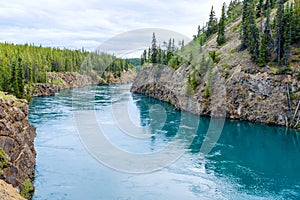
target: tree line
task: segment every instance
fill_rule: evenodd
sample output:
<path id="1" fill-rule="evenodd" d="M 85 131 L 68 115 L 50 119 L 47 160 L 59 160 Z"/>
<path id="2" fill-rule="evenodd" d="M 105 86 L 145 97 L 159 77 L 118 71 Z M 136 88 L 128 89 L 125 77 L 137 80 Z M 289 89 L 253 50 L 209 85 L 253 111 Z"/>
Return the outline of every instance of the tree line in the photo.
<path id="1" fill-rule="evenodd" d="M 116 76 L 120 76 L 121 72 L 134 67 L 129 60 L 119 59 L 112 55 L 101 52 L 98 50 L 94 52 L 88 52 L 83 49 L 79 50 L 74 50 L 54 48 L 30 45 L 32 44 L 19 45 L 7 43 L 0 43 L 0 91 L 8 92 L 19 98 L 24 98 L 24 87 L 26 84 L 41 83 L 47 83 L 47 72 L 73 72 L 84 73 L 96 77 L 102 75 L 104 71 L 112 71 Z"/>
<path id="2" fill-rule="evenodd" d="M 175 39 L 170 38 L 168 42 L 164 41 L 162 47 L 161 46 L 157 44 L 155 33 L 153 33 L 152 38 L 151 47 L 148 47 L 150 48 L 144 50 L 141 56 L 141 65 L 145 64 L 146 63 L 153 63 L 167 65 L 176 68 L 178 67 L 181 61 L 181 57 L 177 56 L 175 52 L 180 49 L 183 49 L 184 45 L 184 40 L 178 42 L 178 45 L 175 44 Z"/>
<path id="3" fill-rule="evenodd" d="M 242 27 L 241 35 L 242 43 L 242 48 L 247 48 L 251 55 L 253 61 L 258 63 L 258 65 L 262 67 L 271 62 L 275 62 L 279 65 L 288 66 L 291 53 L 291 46 L 299 46 L 300 42 L 300 0 L 295 0 L 294 3 L 287 2 L 287 0 L 280 0 L 276 1 L 272 0 L 259 0 L 259 2 L 252 0 L 244 0 L 243 4 Z M 271 13 L 273 8 L 276 8 L 276 13 L 273 21 L 271 18 Z"/>
<path id="4" fill-rule="evenodd" d="M 245 0 L 242 2 L 238 0 L 231 0 L 228 6 L 224 3 L 223 5 L 220 19 L 217 18 L 213 6 L 211 9 L 208 22 L 202 26 L 198 25 L 198 31 L 196 35 L 194 35 L 194 41 L 203 46 L 213 34 L 217 34 L 217 43 L 220 47 L 225 44 L 227 39 L 225 35 L 225 29 L 226 25 L 236 20 L 242 15 L 242 21 L 240 25 L 240 38 L 242 42 L 239 51 L 247 49 L 251 55 L 252 61 L 262 67 L 271 62 L 275 62 L 280 66 L 289 66 L 289 62 L 291 54 L 292 47 L 299 47 L 300 41 L 300 0 L 294 0 L 293 4 L 285 0 Z M 181 61 L 181 58 L 174 53 L 179 48 L 174 48 L 174 40 L 170 40 L 165 51 L 156 45 L 155 33 L 153 34 L 152 43 L 151 47 L 143 52 L 141 59 L 141 65 L 147 62 L 154 63 L 160 63 L 177 68 Z M 184 41 L 180 44 L 182 49 L 184 45 Z"/>

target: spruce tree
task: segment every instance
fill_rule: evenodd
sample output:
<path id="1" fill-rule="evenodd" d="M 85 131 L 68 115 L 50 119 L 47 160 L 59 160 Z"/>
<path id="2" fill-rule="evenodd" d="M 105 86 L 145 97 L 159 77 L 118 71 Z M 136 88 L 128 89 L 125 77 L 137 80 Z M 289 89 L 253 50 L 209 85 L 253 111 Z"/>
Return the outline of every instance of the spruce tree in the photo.
<path id="1" fill-rule="evenodd" d="M 218 45 L 221 45 L 225 43 L 226 42 L 225 33 L 225 22 L 226 18 L 225 13 L 225 3 L 223 3 L 222 10 L 222 12 L 218 27 L 218 32 L 217 41 Z"/>
<path id="2" fill-rule="evenodd" d="M 148 51 L 148 58 L 147 56 L 148 60 L 148 63 L 151 63 L 152 61 L 151 50 L 149 46 Z"/>
<path id="3" fill-rule="evenodd" d="M 144 50 L 142 55 L 141 58 L 141 65 L 145 64 L 147 61 L 147 50 Z"/>
<path id="4" fill-rule="evenodd" d="M 248 47 L 249 45 L 248 29 L 249 23 L 249 0 L 244 0 L 243 3 L 242 21 L 241 34 L 242 46 L 244 47 Z"/>
<path id="5" fill-rule="evenodd" d="M 266 16 L 265 27 L 264 32 L 261 39 L 260 47 L 258 61 L 258 65 L 261 67 L 265 66 L 267 62 L 269 62 L 271 59 L 271 54 L 273 46 L 273 40 L 271 32 L 270 23 L 270 0 L 267 0 L 266 7 Z"/>
<path id="6" fill-rule="evenodd" d="M 283 25 L 283 0 L 279 0 L 279 6 L 277 10 L 276 19 L 276 44 L 275 42 L 276 59 L 277 63 L 280 63 L 283 56 L 283 30 L 284 32 Z"/>
<path id="7" fill-rule="evenodd" d="M 209 16 L 209 20 L 207 25 L 206 36 L 208 37 L 213 34 L 217 31 L 217 21 L 215 17 L 215 12 L 213 8 L 213 7 L 212 5 L 211 11 Z"/>
<path id="8" fill-rule="evenodd" d="M 249 12 L 248 16 L 249 18 L 249 22 L 247 31 L 249 35 L 248 38 L 248 48 L 251 55 L 252 60 L 255 61 L 257 60 L 259 52 L 259 32 L 255 19 L 255 13 L 254 2 L 251 2 L 249 6 Z"/>
<path id="9" fill-rule="evenodd" d="M 151 51 L 151 62 L 153 63 L 157 63 L 157 57 L 158 51 L 156 41 L 155 33 L 153 32 L 152 40 Z"/>
<path id="10" fill-rule="evenodd" d="M 291 28 L 292 9 L 289 3 L 288 3 L 284 11 L 283 20 L 284 25 L 283 42 L 283 52 L 284 50 L 283 57 L 283 61 L 285 65 L 288 65 L 288 61 L 290 56 L 290 52 L 292 39 L 292 26 Z"/>
<path id="11" fill-rule="evenodd" d="M 295 0 L 294 7 L 293 5 L 292 22 L 292 43 L 295 44 L 299 45 L 300 43 L 300 0 Z"/>
<path id="12" fill-rule="evenodd" d="M 21 57 L 18 57 L 17 72 L 16 71 L 17 75 L 16 73 L 17 81 L 18 85 L 15 87 L 18 87 L 17 91 L 19 92 L 16 94 L 17 98 L 23 98 L 24 94 L 24 76 L 22 64 L 22 60 Z"/>

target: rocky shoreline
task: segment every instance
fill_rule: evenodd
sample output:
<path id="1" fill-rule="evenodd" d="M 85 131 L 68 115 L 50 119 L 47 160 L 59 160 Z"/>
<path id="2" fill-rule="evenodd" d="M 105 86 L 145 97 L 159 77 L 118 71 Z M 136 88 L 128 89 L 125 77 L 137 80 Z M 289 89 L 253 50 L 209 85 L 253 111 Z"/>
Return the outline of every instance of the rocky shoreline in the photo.
<path id="1" fill-rule="evenodd" d="M 18 189 L 24 198 L 30 198 L 33 193 L 33 186 L 32 181 L 34 177 L 36 160 L 36 153 L 34 147 L 34 139 L 36 135 L 36 128 L 30 124 L 28 120 L 28 104 L 26 100 L 20 100 L 13 96 L 2 92 L 0 92 L 0 178 Z"/>
<path id="2" fill-rule="evenodd" d="M 117 78 L 110 72 L 105 72 L 105 77 L 109 77 L 108 81 L 98 77 L 91 78 L 91 76 L 86 75 L 82 75 L 78 73 L 73 73 L 69 72 L 63 73 L 47 73 L 47 83 L 43 84 L 39 83 L 25 87 L 25 96 L 35 97 L 48 96 L 52 96 L 59 91 L 63 89 L 79 88 L 90 85 L 107 84 L 124 84 L 132 82 L 137 74 L 133 71 L 121 72 L 121 77 Z"/>
<path id="3" fill-rule="evenodd" d="M 211 85 L 212 91 L 208 97 L 206 93 L 207 82 L 208 76 L 204 77 L 194 91 L 189 87 L 187 77 L 191 68 L 186 66 L 182 66 L 176 71 L 168 67 L 151 65 L 144 68 L 138 75 L 131 88 L 131 92 L 145 94 L 151 97 L 173 104 L 177 109 L 187 111 L 197 115 L 202 115 L 216 117 L 225 117 L 231 119 L 248 121 L 257 123 L 272 124 L 281 126 L 285 126 L 289 123 L 289 119 L 293 113 L 289 110 L 287 94 L 287 85 L 293 97 L 300 96 L 300 84 L 299 80 L 291 75 L 271 75 L 266 72 L 251 73 L 239 66 L 235 67 L 233 73 L 226 80 L 220 73 L 216 73 L 212 78 Z M 296 108 L 296 101 L 292 101 L 293 112 Z"/>

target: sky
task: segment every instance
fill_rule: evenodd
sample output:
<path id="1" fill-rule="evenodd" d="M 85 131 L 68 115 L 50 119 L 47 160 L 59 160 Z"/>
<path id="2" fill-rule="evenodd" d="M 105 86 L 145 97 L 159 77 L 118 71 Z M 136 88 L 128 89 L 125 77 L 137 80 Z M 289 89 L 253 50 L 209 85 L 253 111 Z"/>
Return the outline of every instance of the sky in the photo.
<path id="1" fill-rule="evenodd" d="M 30 0 L 0 0 L 0 42 L 6 42 L 22 44 L 28 43 L 45 46 L 75 49 L 80 49 L 83 47 L 88 50 L 92 50 L 97 48 L 113 38 L 119 38 L 125 33 L 134 33 L 134 30 L 148 30 L 147 36 L 149 45 L 151 41 L 151 37 L 152 29 L 160 29 L 169 30 L 190 39 L 197 31 L 197 27 L 207 21 L 212 4 L 216 12 L 217 17 L 220 17 L 222 4 L 224 0 L 176 0 L 171 1 L 155 0 L 148 1 L 136 0 Z M 161 42 L 158 33 L 157 35 L 158 41 Z M 225 0 L 228 5 L 229 0 Z"/>

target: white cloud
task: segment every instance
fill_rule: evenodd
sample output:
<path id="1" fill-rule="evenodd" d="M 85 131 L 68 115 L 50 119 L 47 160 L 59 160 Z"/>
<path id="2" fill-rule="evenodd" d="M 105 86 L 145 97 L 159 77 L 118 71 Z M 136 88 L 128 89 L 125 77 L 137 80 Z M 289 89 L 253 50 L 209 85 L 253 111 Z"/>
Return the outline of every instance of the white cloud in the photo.
<path id="1" fill-rule="evenodd" d="M 207 21 L 211 6 L 213 5 L 218 17 L 220 13 L 223 0 L 204 1 L 180 0 L 168 1 L 156 0 L 150 1 L 130 0 L 118 1 L 96 0 L 29 0 L 25 1 L 15 0 L 0 2 L 0 41 L 6 41 L 16 43 L 34 43 L 38 45 L 72 48 L 80 48 L 83 46 L 88 49 L 94 49 L 103 42 L 118 34 L 136 29 L 149 28 L 160 28 L 167 29 L 178 32 L 189 37 L 196 33 L 197 27 Z M 151 40 L 151 36 L 149 36 L 149 43 Z M 226 0 L 227 4 L 230 1 Z"/>

